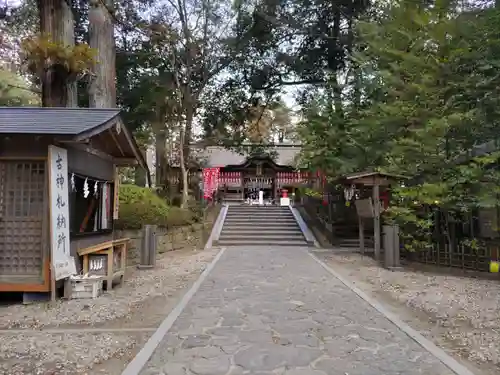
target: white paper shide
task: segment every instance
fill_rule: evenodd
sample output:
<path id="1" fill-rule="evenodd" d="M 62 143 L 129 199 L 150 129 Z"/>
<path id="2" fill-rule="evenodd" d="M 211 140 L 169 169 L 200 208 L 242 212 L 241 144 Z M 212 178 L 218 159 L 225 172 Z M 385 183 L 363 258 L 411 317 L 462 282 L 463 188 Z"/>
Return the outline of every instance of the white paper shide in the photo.
<path id="1" fill-rule="evenodd" d="M 50 183 L 51 243 L 51 259 L 56 281 L 76 274 L 76 269 L 74 259 L 70 254 L 69 205 L 68 199 L 69 195 L 68 190 L 68 163 L 66 150 L 55 146 L 49 146 Z"/>

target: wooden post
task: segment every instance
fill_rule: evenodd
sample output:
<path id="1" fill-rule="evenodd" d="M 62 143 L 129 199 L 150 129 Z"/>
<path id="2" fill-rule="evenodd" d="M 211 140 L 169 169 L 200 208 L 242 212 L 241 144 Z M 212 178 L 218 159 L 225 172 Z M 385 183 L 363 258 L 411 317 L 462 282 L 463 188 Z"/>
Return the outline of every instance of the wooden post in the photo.
<path id="1" fill-rule="evenodd" d="M 107 255 L 107 269 L 106 286 L 106 290 L 109 291 L 112 289 L 113 280 L 114 272 L 113 265 L 114 267 L 114 245 L 111 245 L 111 248 L 110 248 L 106 251 Z"/>
<path id="2" fill-rule="evenodd" d="M 393 266 L 395 268 L 401 267 L 400 266 L 400 252 L 399 231 L 399 227 L 398 225 L 394 225 L 393 227 L 394 241 Z"/>
<path id="3" fill-rule="evenodd" d="M 364 255 L 365 250 L 364 235 L 364 224 L 363 219 L 362 217 L 358 215 L 359 234 L 359 245 L 361 254 Z"/>
<path id="4" fill-rule="evenodd" d="M 50 279 L 51 299 L 51 303 L 55 303 L 56 301 L 57 295 L 56 286 L 55 273 L 55 269 L 53 264 L 51 264 L 50 270 L 51 270 L 50 275 Z"/>
<path id="5" fill-rule="evenodd" d="M 154 268 L 156 261 L 156 253 L 157 249 L 156 238 L 156 233 L 157 227 L 154 225 L 144 225 L 142 229 L 142 240 L 141 244 L 140 265 L 136 266 L 140 269 Z"/>
<path id="6" fill-rule="evenodd" d="M 245 199 L 245 194 L 244 179 L 243 172 L 240 172 L 240 187 L 241 201 L 244 201 Z"/>
<path id="7" fill-rule="evenodd" d="M 49 247 L 50 271 L 50 282 L 51 302 L 54 303 L 56 302 L 56 288 L 55 271 L 53 258 L 52 245 L 52 231 L 56 229 L 54 229 L 52 223 L 52 209 L 50 197 L 51 188 L 52 180 L 50 164 L 50 147 L 49 150 L 49 159 L 46 165 L 48 170 L 47 176 L 48 184 L 47 189 L 47 193 L 49 197 L 48 209 L 49 231 L 49 241 L 48 239 Z"/>
<path id="8" fill-rule="evenodd" d="M 379 195 L 380 191 L 378 181 L 376 181 L 373 187 L 373 191 L 374 213 L 374 250 L 375 260 L 380 260 L 381 247 L 380 226 L 380 199 Z"/>
<path id="9" fill-rule="evenodd" d="M 394 265 L 394 236 L 393 227 L 389 225 L 383 225 L 384 245 L 384 266 L 390 270 Z"/>

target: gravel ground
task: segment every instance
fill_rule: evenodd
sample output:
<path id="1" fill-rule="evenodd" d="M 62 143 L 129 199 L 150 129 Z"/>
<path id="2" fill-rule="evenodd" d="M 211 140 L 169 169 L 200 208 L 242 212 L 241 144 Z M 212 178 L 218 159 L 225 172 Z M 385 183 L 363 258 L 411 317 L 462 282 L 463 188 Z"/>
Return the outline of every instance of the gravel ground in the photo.
<path id="1" fill-rule="evenodd" d="M 391 306 L 404 308 L 406 312 L 400 309 L 395 311 L 409 323 L 457 357 L 473 363 L 485 373 L 498 374 L 500 370 L 500 282 L 495 280 L 481 280 L 476 278 L 446 275 L 409 269 L 394 272 L 378 267 L 373 259 L 357 254 L 324 252 L 317 255 L 322 258 L 333 268 L 365 290 L 376 295 Z"/>
<path id="2" fill-rule="evenodd" d="M 96 374 L 95 367 L 112 358 L 126 358 L 136 345 L 144 342 L 147 338 L 147 334 L 89 333 L 55 334 L 35 333 L 0 336 L 0 374 L 11 375 L 25 375 L 86 374 Z"/>
<path id="3" fill-rule="evenodd" d="M 83 300 L 59 301 L 54 307 L 46 304 L 0 306 L 0 375 L 31 374 L 49 375 L 70 374 L 120 374 L 122 369 L 152 333 L 153 329 L 142 331 L 119 332 L 122 330 L 140 328 L 156 328 L 182 297 L 186 291 L 217 253 L 218 249 L 198 251 L 176 251 L 163 254 L 155 269 L 138 271 L 131 268 L 124 285 L 117 288 L 95 300 Z M 39 332 L 45 330 L 57 329 L 58 332 Z"/>

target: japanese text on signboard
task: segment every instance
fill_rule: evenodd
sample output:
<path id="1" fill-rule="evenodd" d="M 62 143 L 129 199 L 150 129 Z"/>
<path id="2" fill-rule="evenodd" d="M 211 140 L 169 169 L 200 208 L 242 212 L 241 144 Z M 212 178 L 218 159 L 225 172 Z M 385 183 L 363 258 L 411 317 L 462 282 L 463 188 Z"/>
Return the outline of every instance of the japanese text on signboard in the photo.
<path id="1" fill-rule="evenodd" d="M 59 280 L 68 277 L 76 273 L 74 259 L 70 256 L 69 219 L 69 205 L 68 198 L 69 194 L 68 183 L 68 167 L 67 150 L 54 146 L 49 146 L 50 180 L 50 197 L 51 243 L 51 262 L 53 267 L 55 280 Z"/>

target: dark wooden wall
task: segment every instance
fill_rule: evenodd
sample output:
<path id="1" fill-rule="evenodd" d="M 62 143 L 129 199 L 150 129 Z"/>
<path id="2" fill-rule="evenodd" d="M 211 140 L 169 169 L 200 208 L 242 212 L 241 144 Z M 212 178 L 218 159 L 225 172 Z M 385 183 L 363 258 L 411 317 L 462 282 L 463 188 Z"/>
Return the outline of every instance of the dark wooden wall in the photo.
<path id="1" fill-rule="evenodd" d="M 36 158 L 47 158 L 48 154 L 48 146 L 53 143 L 53 138 L 48 136 L 37 136 L 17 135 L 15 136 L 0 136 L 0 158 L 6 158 L 10 160 Z M 69 173 L 75 173 L 103 180 L 114 181 L 114 165 L 112 161 L 107 158 L 100 157 L 68 145 L 61 145 L 68 150 L 68 169 Z M 78 258 L 76 255 L 78 249 L 95 245 L 113 239 L 113 232 L 108 234 L 88 235 L 71 238 L 71 252 L 77 262 L 77 269 L 79 266 Z M 50 253 L 50 245 L 45 247 Z M 47 216 L 47 223 L 46 228 L 49 228 Z M 48 206 L 48 196 L 46 200 Z M 46 238 L 50 238 L 48 233 Z"/>

